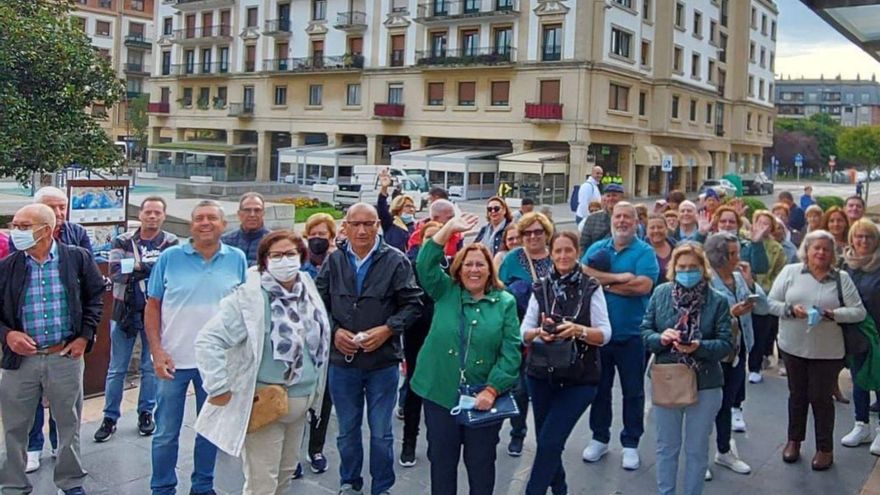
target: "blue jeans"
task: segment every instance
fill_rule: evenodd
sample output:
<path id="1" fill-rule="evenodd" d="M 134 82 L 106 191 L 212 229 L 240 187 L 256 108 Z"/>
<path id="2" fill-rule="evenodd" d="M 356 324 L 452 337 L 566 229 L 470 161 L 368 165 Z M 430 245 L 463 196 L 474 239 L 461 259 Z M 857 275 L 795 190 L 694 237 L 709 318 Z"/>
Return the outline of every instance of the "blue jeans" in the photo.
<path id="1" fill-rule="evenodd" d="M 41 399 L 37 404 L 34 419 L 34 423 L 29 433 L 27 452 L 41 452 L 44 446 L 45 438 L 44 439 L 43 429 L 45 418 L 44 408 Z M 49 426 L 49 433 L 50 443 L 53 449 L 57 449 L 58 445 L 57 430 L 56 423 L 50 411 Z"/>
<path id="2" fill-rule="evenodd" d="M 860 387 L 853 379 L 853 401 L 855 413 L 855 420 L 860 422 L 869 423 L 870 407 L 870 392 Z M 854 357 L 851 373 L 854 378 L 860 371 L 867 357 L 867 354 L 862 354 Z"/>
<path id="3" fill-rule="evenodd" d="M 621 444 L 625 448 L 637 448 L 644 429 L 644 346 L 640 336 L 636 336 L 620 341 L 612 341 L 599 349 L 602 371 L 597 393 L 590 412 L 590 426 L 595 440 L 606 444 L 610 442 L 610 429 L 612 422 L 612 391 L 616 369 L 619 374 L 623 398 L 623 429 L 620 435 Z"/>
<path id="4" fill-rule="evenodd" d="M 121 415 L 120 407 L 123 393 L 124 383 L 137 337 L 131 337 L 117 327 L 116 322 L 111 322 L 111 353 L 109 367 L 105 385 L 105 398 L 104 417 L 117 422 Z M 142 348 L 140 368 L 141 376 L 138 404 L 138 413 L 148 412 L 152 413 L 155 407 L 156 385 L 156 379 L 145 331 L 141 329 L 140 334 Z"/>
<path id="5" fill-rule="evenodd" d="M 657 438 L 656 469 L 659 495 L 676 495 L 676 483 L 678 471 L 679 457 L 683 441 L 685 454 L 684 495 L 700 495 L 703 489 L 705 473 L 709 462 L 709 443 L 714 420 L 721 405 L 723 392 L 721 388 L 699 390 L 697 403 L 691 406 L 675 409 L 660 407 L 653 407 Z M 685 438 L 682 438 L 682 426 L 684 426 Z"/>
<path id="6" fill-rule="evenodd" d="M 202 380 L 197 369 L 176 369 L 173 380 L 158 380 L 156 397 L 157 405 L 155 414 L 156 430 L 152 442 L 152 475 L 150 484 L 153 495 L 175 495 L 177 480 L 176 471 L 179 449 L 179 436 L 183 421 L 188 386 L 191 382 L 195 391 L 197 413 L 201 410 L 207 396 L 202 386 Z M 202 436 L 196 435 L 194 453 L 194 468 L 191 480 L 191 491 L 197 493 L 207 492 L 213 489 L 214 470 L 217 448 Z"/>
<path id="7" fill-rule="evenodd" d="M 588 385 L 559 386 L 548 381 L 528 377 L 527 382 L 532 401 L 537 439 L 537 449 L 526 491 L 528 495 L 545 495 L 549 486 L 553 494 L 564 494 L 568 492 L 563 465 L 561 457 L 567 440 L 579 419 L 596 396 L 597 387 Z"/>
<path id="8" fill-rule="evenodd" d="M 397 364 L 382 369 L 368 370 L 331 365 L 329 369 L 329 386 L 336 410 L 339 429 L 337 443 L 340 456 L 340 470 L 341 484 L 350 484 L 357 488 L 362 488 L 364 484 L 362 473 L 364 455 L 361 432 L 365 401 L 367 409 L 367 418 L 370 431 L 370 474 L 372 478 L 371 493 L 376 495 L 391 488 L 395 483 L 392 419 L 399 377 Z"/>

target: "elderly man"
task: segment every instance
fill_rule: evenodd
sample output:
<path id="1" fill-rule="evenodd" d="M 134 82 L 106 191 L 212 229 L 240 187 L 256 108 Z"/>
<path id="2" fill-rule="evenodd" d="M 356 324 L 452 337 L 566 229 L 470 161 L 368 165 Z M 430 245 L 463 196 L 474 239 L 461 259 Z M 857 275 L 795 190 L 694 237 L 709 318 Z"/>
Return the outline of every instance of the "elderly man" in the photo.
<path id="1" fill-rule="evenodd" d="M 79 431 L 83 399 L 84 353 L 89 351 L 94 341 L 102 310 L 103 279 L 88 250 L 55 241 L 56 218 L 51 208 L 42 204 L 24 206 L 13 217 L 11 235 L 19 250 L 0 262 L 0 339 L 2 343 L 2 371 L 0 375 L 0 421 L 3 425 L 5 455 L 0 460 L 0 493 L 6 495 L 31 493 L 32 487 L 26 475 L 26 451 L 29 431 L 33 423 L 33 407 L 45 393 L 53 407 L 59 440 L 54 481 L 64 495 L 84 495 L 83 480 L 86 475 L 80 461 Z"/>
<path id="2" fill-rule="evenodd" d="M 419 222 L 410 236 L 407 246 L 407 251 L 415 247 L 420 246 L 421 230 L 427 221 L 435 221 L 444 224 L 456 215 L 454 203 L 446 199 L 436 199 L 429 204 L 429 218 Z M 463 242 L 463 237 L 459 233 L 451 236 L 445 247 L 444 252 L 445 256 L 454 256 L 462 246 Z"/>
<path id="3" fill-rule="evenodd" d="M 265 203 L 262 195 L 256 192 L 246 192 L 240 198 L 239 203 L 238 216 L 240 223 L 240 228 L 222 236 L 221 240 L 226 245 L 238 248 L 245 253 L 248 266 L 255 266 L 257 259 L 257 247 L 264 236 L 271 231 L 264 226 L 265 208 Z"/>
<path id="4" fill-rule="evenodd" d="M 193 385 L 198 413 L 207 397 L 195 360 L 194 345 L 199 330 L 219 309 L 220 300 L 244 281 L 247 268 L 246 256 L 238 249 L 224 244 L 219 240 L 226 226 L 224 211 L 217 201 L 205 200 L 197 204 L 191 214 L 190 242 L 167 249 L 160 255 L 150 274 L 144 324 L 158 381 L 156 395 L 156 417 L 157 429 L 152 441 L 152 470 L 151 487 L 153 495 L 172 495 L 176 493 L 177 477 L 178 443 L 188 388 Z M 201 436 L 195 438 L 191 495 L 213 494 L 213 474 L 217 448 Z"/>
<path id="5" fill-rule="evenodd" d="M 653 248 L 636 237 L 637 214 L 633 204 L 619 201 L 613 209 L 612 222 L 612 237 L 593 244 L 582 259 L 585 273 L 596 278 L 603 285 L 610 320 L 613 331 L 611 341 L 599 350 L 602 371 L 597 393 L 590 412 L 590 427 L 594 436 L 583 452 L 583 459 L 588 462 L 597 462 L 608 452 L 612 419 L 611 394 L 616 370 L 619 375 L 623 397 L 623 430 L 620 437 L 623 448 L 622 468 L 629 470 L 639 469 L 640 463 L 637 447 L 644 430 L 644 348 L 639 329 L 654 283 L 659 274 L 659 266 Z M 587 261 L 601 250 L 606 251 L 610 262 L 610 270 L 606 272 L 587 266 Z"/>
<path id="6" fill-rule="evenodd" d="M 156 379 L 144 328 L 144 309 L 146 305 L 146 285 L 152 270 L 162 251 L 178 244 L 177 235 L 161 230 L 165 220 L 166 201 L 159 196 L 149 196 L 141 202 L 139 216 L 141 226 L 135 231 L 122 234 L 113 241 L 109 257 L 109 273 L 113 283 L 114 302 L 110 336 L 111 348 L 110 362 L 105 384 L 105 397 L 104 418 L 101 425 L 94 435 L 94 440 L 99 443 L 109 440 L 116 431 L 116 425 L 121 415 L 121 405 L 124 383 L 137 337 L 141 337 L 141 372 L 138 403 L 138 433 L 143 436 L 151 436 L 155 428 L 154 418 Z"/>
<path id="7" fill-rule="evenodd" d="M 678 207 L 679 219 L 679 228 L 673 232 L 672 237 L 676 242 L 689 241 L 700 243 L 704 242 L 708 235 L 711 227 L 711 218 L 707 211 L 698 211 L 697 206 L 689 200 L 685 200 L 680 203 Z"/>
<path id="8" fill-rule="evenodd" d="M 602 198 L 602 193 L 600 185 L 604 174 L 602 167 L 598 166 L 594 166 L 592 172 L 578 190 L 578 195 L 577 208 L 575 214 L 575 219 L 578 224 L 589 215 L 589 204 L 594 201 L 601 202 Z"/>
<path id="9" fill-rule="evenodd" d="M 321 269 L 316 284 L 331 317 L 334 335 L 328 381 L 337 413 L 339 429 L 337 442 L 340 455 L 341 495 L 361 494 L 365 483 L 362 476 L 363 454 L 361 431 L 365 403 L 370 431 L 370 454 L 371 494 L 376 495 L 388 492 L 395 483 L 393 445 L 392 416 L 399 377 L 398 368 L 402 355 L 400 338 L 404 330 L 414 323 L 422 307 L 420 300 L 422 292 L 416 283 L 411 264 L 403 253 L 388 246 L 378 234 L 379 224 L 378 213 L 371 204 L 358 203 L 349 208 L 345 220 L 348 243 L 345 247 L 330 254 Z"/>
<path id="10" fill-rule="evenodd" d="M 602 195 L 603 210 L 590 215 L 586 220 L 581 231 L 580 242 L 582 253 L 586 252 L 592 244 L 608 237 L 611 232 L 611 212 L 616 204 L 622 199 L 624 191 L 622 184 L 613 183 L 606 185 Z"/>

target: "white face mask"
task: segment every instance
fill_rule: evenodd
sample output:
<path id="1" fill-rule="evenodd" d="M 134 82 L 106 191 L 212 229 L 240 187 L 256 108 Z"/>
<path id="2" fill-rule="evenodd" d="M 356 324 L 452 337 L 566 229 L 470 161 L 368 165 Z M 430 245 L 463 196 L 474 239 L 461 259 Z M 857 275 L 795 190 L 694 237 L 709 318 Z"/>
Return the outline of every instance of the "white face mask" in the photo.
<path id="1" fill-rule="evenodd" d="M 35 230 L 33 228 L 25 230 L 13 229 L 10 231 L 10 235 L 12 242 L 16 248 L 21 251 L 26 251 L 34 247 L 42 237 L 35 237 Z M 39 231 L 42 227 L 35 229 Z"/>
<path id="2" fill-rule="evenodd" d="M 279 260 L 268 259 L 267 272 L 280 282 L 290 282 L 296 277 L 299 272 L 301 265 L 300 257 L 297 255 L 293 257 L 284 257 Z"/>

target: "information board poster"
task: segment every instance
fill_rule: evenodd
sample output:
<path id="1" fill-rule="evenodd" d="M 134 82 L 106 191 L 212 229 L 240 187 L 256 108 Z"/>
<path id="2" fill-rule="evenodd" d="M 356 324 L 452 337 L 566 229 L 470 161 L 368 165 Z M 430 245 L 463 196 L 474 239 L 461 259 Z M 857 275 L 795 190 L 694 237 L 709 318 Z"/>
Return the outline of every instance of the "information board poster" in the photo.
<path id="1" fill-rule="evenodd" d="M 88 234 L 93 248 L 93 253 L 96 259 L 107 259 L 114 238 L 127 230 L 127 208 L 129 192 L 129 182 L 125 180 L 71 180 L 67 182 L 68 188 L 67 192 L 69 200 L 68 209 L 68 221 L 78 224 L 84 227 Z"/>

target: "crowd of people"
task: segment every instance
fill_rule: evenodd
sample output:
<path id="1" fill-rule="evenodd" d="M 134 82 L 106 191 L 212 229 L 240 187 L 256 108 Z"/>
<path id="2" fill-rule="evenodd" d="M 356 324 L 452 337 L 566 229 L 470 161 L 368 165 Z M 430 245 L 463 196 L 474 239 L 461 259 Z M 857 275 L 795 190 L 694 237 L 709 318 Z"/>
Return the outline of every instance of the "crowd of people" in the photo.
<path id="1" fill-rule="evenodd" d="M 350 206 L 340 225 L 325 212 L 311 216 L 301 231 L 268 229 L 264 221 L 266 202 L 258 192 L 242 195 L 238 205 L 239 227 L 228 232 L 224 207 L 212 200 L 202 200 L 192 209 L 189 240 L 163 230 L 167 201 L 155 195 L 140 202 L 139 227 L 114 239 L 106 278 L 99 274 L 85 230 L 67 220 L 67 198 L 62 190 L 46 187 L 14 215 L 0 268 L 0 338 L 2 342 L 0 413 L 7 456 L 0 460 L 0 493 L 25 495 L 33 490 L 26 473 L 39 469 L 47 410 L 56 485 L 64 495 L 84 495 L 79 435 L 82 412 L 84 355 L 100 337 L 111 341 L 102 420 L 93 441 L 110 442 L 120 421 L 123 384 L 138 337 L 141 344 L 137 431 L 152 440 L 151 490 L 154 495 L 176 494 L 179 442 L 189 387 L 195 391 L 196 435 L 192 458 L 191 495 L 213 494 L 217 449 L 242 460 L 245 494 L 282 494 L 307 466 L 315 474 L 329 470 L 324 448 L 331 409 L 336 410 L 340 495 L 390 493 L 395 483 L 395 461 L 405 468 L 417 464 L 416 447 L 423 418 L 433 495 L 455 494 L 462 457 L 471 494 L 494 493 L 496 454 L 503 422 L 511 421 L 507 455 L 521 456 L 531 407 L 536 450 L 525 494 L 569 493 L 562 453 L 576 424 L 589 408 L 590 437 L 581 454 L 586 463 L 599 463 L 611 449 L 613 384 L 618 376 L 622 395 L 621 468 L 638 471 L 649 390 L 656 447 L 658 494 L 675 494 L 682 449 L 684 494 L 699 494 L 711 476 L 710 433 L 716 432 L 714 464 L 746 476 L 752 469 L 740 456 L 732 432 L 746 432 L 746 389 L 762 382 L 774 355 L 788 383 L 788 426 L 783 461 L 798 462 L 811 408 L 817 445 L 810 466 L 819 472 L 833 465 L 835 399 L 845 401 L 836 383 L 846 362 L 855 376 L 866 364 L 869 349 L 851 347 L 848 332 L 867 317 L 880 318 L 880 231 L 865 215 L 865 201 L 857 195 L 823 212 L 807 190 L 798 205 L 786 191 L 769 210 L 749 211 L 741 199 L 720 197 L 713 189 L 693 201 L 677 190 L 650 206 L 626 202 L 620 183 L 602 184 L 602 168 L 596 167 L 573 200 L 579 232 L 562 231 L 528 200 L 515 212 L 501 196 L 486 200 L 485 218 L 460 213 L 442 188 L 431 189 L 427 216 L 418 220 L 412 199 L 395 193 L 390 176 L 381 173 L 379 202 Z M 871 442 L 870 452 L 880 456 L 880 438 L 869 426 L 870 390 L 854 386 L 855 427 L 839 441 L 848 448 Z M 369 483 L 365 476 L 362 427 L 366 411 L 369 443 Z M 398 457 L 392 427 L 395 416 L 405 424 Z M 97 335 L 103 311 L 111 313 L 110 336 Z M 112 289 L 113 307 L 102 307 L 106 289 Z M 299 456 L 307 436 L 306 458 Z"/>

